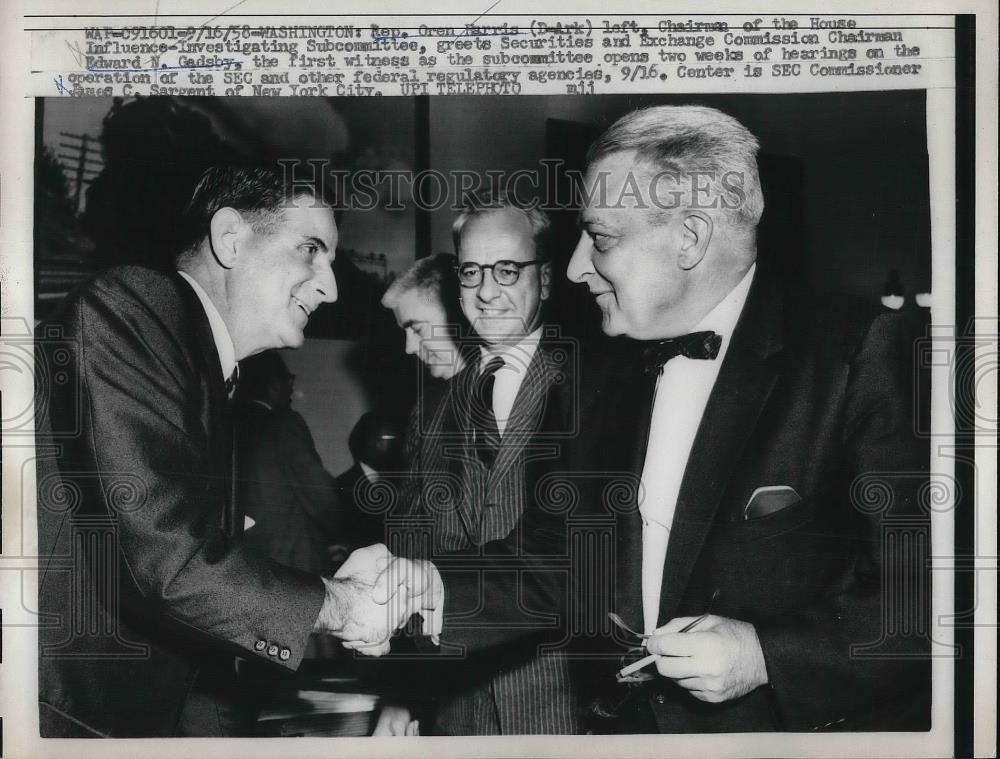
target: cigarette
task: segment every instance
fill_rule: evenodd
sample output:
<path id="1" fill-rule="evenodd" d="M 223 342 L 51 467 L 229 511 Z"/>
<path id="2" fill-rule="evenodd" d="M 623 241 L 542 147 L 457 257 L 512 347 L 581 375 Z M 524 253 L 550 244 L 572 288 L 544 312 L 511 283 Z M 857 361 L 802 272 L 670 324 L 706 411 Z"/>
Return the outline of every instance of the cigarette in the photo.
<path id="1" fill-rule="evenodd" d="M 657 655 L 651 654 L 621 669 L 618 674 L 621 678 L 632 674 L 648 665 L 656 660 Z"/>

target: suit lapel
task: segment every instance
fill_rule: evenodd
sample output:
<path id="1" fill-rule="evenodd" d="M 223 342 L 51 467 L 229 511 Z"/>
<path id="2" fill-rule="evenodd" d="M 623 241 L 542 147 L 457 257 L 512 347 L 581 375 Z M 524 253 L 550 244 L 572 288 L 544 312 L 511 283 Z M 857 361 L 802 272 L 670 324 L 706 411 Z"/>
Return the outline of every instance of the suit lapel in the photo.
<path id="1" fill-rule="evenodd" d="M 173 277 L 183 302 L 184 312 L 192 316 L 197 352 L 194 358 L 198 363 L 198 371 L 205 380 L 207 399 L 203 421 L 208 439 L 214 470 L 222 475 L 224 485 L 225 503 L 220 519 L 220 527 L 229 535 L 242 534 L 243 520 L 235 494 L 235 438 L 233 424 L 233 416 L 226 393 L 218 351 L 207 315 L 201 302 L 189 283 L 176 272 Z"/>
<path id="2" fill-rule="evenodd" d="M 600 513 L 615 516 L 615 577 L 610 585 L 614 594 L 607 610 L 616 612 L 634 629 L 642 628 L 641 575 L 642 528 L 638 508 L 638 485 L 642 471 L 650 422 L 650 415 L 655 379 L 644 376 L 632 343 L 613 342 L 599 347 L 607 352 L 605 375 L 596 387 L 597 391 L 585 390 L 581 433 L 591 440 L 591 471 L 605 473 L 594 480 L 596 491 L 593 496 L 600 507 Z M 630 478 L 627 501 L 614 508 L 606 502 L 605 487 L 622 475 Z"/>
<path id="3" fill-rule="evenodd" d="M 655 377 L 647 378 L 638 367 L 633 384 L 626 388 L 631 391 L 621 399 L 619 408 L 625 409 L 637 422 L 631 429 L 633 433 L 631 444 L 622 447 L 628 455 L 625 471 L 633 473 L 637 484 L 628 509 L 618 517 L 619 553 L 618 566 L 624 571 L 623 586 L 628 592 L 620 595 L 621 608 L 617 611 L 633 629 L 642 629 L 642 523 L 639 511 L 638 496 L 651 420 L 651 411 L 655 388 Z"/>
<path id="4" fill-rule="evenodd" d="M 534 436 L 545 413 L 548 392 L 556 372 L 547 350 L 540 345 L 529 363 L 517 393 L 495 462 L 489 473 L 486 490 L 491 493 L 515 462 L 529 440 Z"/>
<path id="5" fill-rule="evenodd" d="M 664 566 L 659 624 L 674 616 L 732 473 L 778 378 L 776 355 L 781 349 L 781 301 L 775 284 L 758 271 L 758 277 L 751 290 L 701 421 L 694 441 L 680 488 Z"/>
<path id="6" fill-rule="evenodd" d="M 440 405 L 431 425 L 431 435 L 438 437 L 432 447 L 438 460 L 428 462 L 428 471 L 448 471 L 458 485 L 459 491 L 453 505 L 462 527 L 471 544 L 478 545 L 480 531 L 479 523 L 465 471 L 466 467 L 471 466 L 474 455 L 471 445 L 468 412 L 471 402 L 471 397 L 478 374 L 478 363 L 472 362 L 449 382 L 444 401 Z"/>

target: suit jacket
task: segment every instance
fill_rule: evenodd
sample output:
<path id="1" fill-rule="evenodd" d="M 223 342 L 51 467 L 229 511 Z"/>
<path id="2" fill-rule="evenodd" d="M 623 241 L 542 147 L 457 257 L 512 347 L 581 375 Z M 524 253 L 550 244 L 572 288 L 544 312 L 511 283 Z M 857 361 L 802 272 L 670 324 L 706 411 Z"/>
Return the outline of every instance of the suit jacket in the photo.
<path id="1" fill-rule="evenodd" d="M 338 541 L 354 549 L 386 541 L 385 515 L 377 502 L 378 487 L 370 482 L 360 464 L 356 463 L 336 477 L 340 502 L 343 509 L 343 526 Z"/>
<path id="2" fill-rule="evenodd" d="M 410 514 L 424 519 L 423 551 L 441 569 L 446 591 L 442 660 L 434 662 L 431 680 L 441 695 L 437 718 L 439 730 L 449 734 L 576 733 L 576 710 L 566 658 L 558 651 L 542 652 L 548 642 L 553 645 L 564 637 L 567 600 L 565 523 L 562 515 L 541 507 L 535 488 L 545 474 L 560 469 L 560 449 L 572 422 L 572 371 L 557 362 L 552 351 L 542 343 L 526 370 L 495 461 L 489 470 L 475 455 L 469 409 L 480 366 L 474 361 L 449 382 L 427 388 L 418 402 L 408 436 L 408 460 L 418 485 L 409 498 Z M 421 540 L 412 537 L 414 549 Z"/>
<path id="3" fill-rule="evenodd" d="M 129 266 L 102 274 L 69 296 L 52 324 L 41 326 L 36 343 L 41 366 L 58 366 L 59 378 L 39 371 L 36 413 L 40 430 L 37 467 L 40 576 L 39 680 L 42 736 L 160 736 L 174 733 L 181 707 L 201 667 L 233 667 L 233 654 L 296 669 L 325 595 L 319 578 L 278 564 L 245 548 L 241 539 L 242 515 L 232 495 L 233 446 L 219 358 L 206 315 L 193 290 L 180 277 Z"/>
<path id="4" fill-rule="evenodd" d="M 667 679 L 658 678 L 645 691 L 659 732 L 849 729 L 925 729 L 929 726 L 928 579 L 923 563 L 928 558 L 929 526 L 925 487 L 929 462 L 928 445 L 914 434 L 913 344 L 899 315 L 783 287 L 759 269 L 701 422 L 683 477 L 664 565 L 658 624 L 703 613 L 715 589 L 720 591 L 711 613 L 751 622 L 757 629 L 770 683 L 736 700 L 717 705 L 697 701 Z M 633 349 L 626 345 L 586 394 L 583 426 L 594 431 L 591 466 L 642 475 L 655 380 L 644 377 Z M 630 504 L 609 506 L 595 493 L 588 500 L 616 521 L 615 589 L 601 615 L 615 609 L 634 628 L 641 628 L 641 524 L 633 492 Z M 744 510 L 757 488 L 791 486 L 801 500 L 767 516 L 746 519 Z M 615 690 L 612 664 L 602 677 L 604 691 Z"/>
<path id="5" fill-rule="evenodd" d="M 270 556 L 282 564 L 318 574 L 330 572 L 330 561 L 327 545 L 336 541 L 342 518 L 342 509 L 336 480 L 325 470 L 306 422 L 299 413 L 291 409 L 269 409 L 257 403 L 249 402 L 237 406 L 236 423 L 238 446 L 238 499 L 245 513 L 256 522 L 246 531 L 245 541 L 248 546 Z"/>

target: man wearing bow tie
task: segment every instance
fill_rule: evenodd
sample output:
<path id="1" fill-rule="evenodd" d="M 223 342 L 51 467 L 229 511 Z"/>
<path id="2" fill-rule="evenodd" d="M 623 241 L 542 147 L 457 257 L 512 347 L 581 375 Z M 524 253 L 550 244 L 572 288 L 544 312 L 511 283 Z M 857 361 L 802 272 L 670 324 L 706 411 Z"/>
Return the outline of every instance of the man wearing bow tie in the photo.
<path id="1" fill-rule="evenodd" d="M 338 296 L 332 268 L 338 236 L 332 209 L 323 203 L 320 188 L 288 184 L 281 172 L 262 167 L 215 167 L 204 173 L 178 226 L 176 271 L 166 273 L 138 267 L 113 268 L 73 291 L 37 342 L 40 366 L 59 366 L 68 379 L 56 383 L 39 371 L 37 471 L 40 569 L 39 692 L 42 737 L 118 737 L 250 735 L 253 710 L 235 676 L 236 656 L 294 671 L 300 664 L 311 632 L 333 635 L 374 655 L 387 652 L 389 636 L 422 604 L 412 586 L 393 595 L 377 579 L 392 558 L 383 545 L 356 550 L 333 578 L 281 565 L 242 542 L 243 516 L 233 482 L 234 451 L 228 402 L 238 360 L 270 348 L 301 346 L 309 314 Z"/>
<path id="2" fill-rule="evenodd" d="M 648 665 L 622 678 L 606 673 L 597 712 L 622 732 L 696 732 L 839 729 L 927 729 L 929 717 L 925 580 L 918 555 L 893 550 L 885 531 L 900 523 L 926 531 L 926 515 L 916 497 L 929 465 L 928 450 L 914 437 L 911 347 L 897 318 L 874 308 L 785 288 L 765 261 L 757 263 L 756 228 L 764 206 L 756 164 L 757 140 L 742 124 L 717 110 L 701 107 L 658 107 L 634 112 L 615 123 L 589 150 L 581 235 L 566 275 L 587 286 L 600 310 L 605 334 L 633 338 L 584 408 L 583 426 L 603 441 L 595 469 L 632 471 L 642 479 L 631 508 L 617 514 L 616 586 L 607 608 L 638 634 L 615 630 L 616 643 L 637 647 Z M 881 511 L 859 501 L 856 484 L 876 480 L 891 494 Z M 885 580 L 908 583 L 904 597 L 892 597 Z M 911 633 L 891 634 L 885 621 L 902 619 Z"/>

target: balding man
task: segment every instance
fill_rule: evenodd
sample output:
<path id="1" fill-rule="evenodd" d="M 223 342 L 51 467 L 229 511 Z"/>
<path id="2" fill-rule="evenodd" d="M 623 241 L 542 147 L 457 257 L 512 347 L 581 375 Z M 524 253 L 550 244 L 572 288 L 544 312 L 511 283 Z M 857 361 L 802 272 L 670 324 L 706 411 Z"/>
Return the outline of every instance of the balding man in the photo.
<path id="1" fill-rule="evenodd" d="M 550 649 L 565 629 L 566 576 L 560 565 L 566 555 L 566 528 L 559 513 L 540 504 L 539 483 L 560 470 L 560 444 L 572 422 L 570 367 L 543 335 L 543 307 L 550 294 L 549 220 L 542 212 L 502 195 L 478 199 L 459 214 L 452 227 L 458 259 L 455 268 L 462 309 L 480 343 L 462 371 L 447 382 L 423 388 L 408 439 L 408 460 L 419 484 L 411 508 L 427 522 L 433 560 L 441 572 L 447 600 L 441 643 L 461 645 L 467 655 L 455 662 L 436 662 L 427 687 L 439 699 L 435 732 L 450 735 L 576 733 L 577 719 L 566 657 Z"/>
<path id="2" fill-rule="evenodd" d="M 926 525 L 916 495 L 928 469 L 928 448 L 914 437 L 911 350 L 897 317 L 867 305 L 787 289 L 757 256 L 756 228 L 764 206 L 756 164 L 757 139 L 738 121 L 712 108 L 663 106 L 634 112 L 615 123 L 589 150 L 580 238 L 567 270 L 570 280 L 586 285 L 600 310 L 605 334 L 624 337 L 626 357 L 609 370 L 581 425 L 602 443 L 595 470 L 633 472 L 641 481 L 630 509 L 615 512 L 618 530 L 616 586 L 608 607 L 649 642 L 623 629 L 615 631 L 621 652 L 631 643 L 638 651 L 602 677 L 606 697 L 596 705 L 613 730 L 625 732 L 687 732 L 848 729 L 927 729 L 929 714 L 926 621 L 919 555 L 894 552 L 882 532 L 896 521 Z M 856 485 L 874 477 L 890 494 L 881 512 L 857 501 Z M 890 635 L 882 621 L 902 613 L 914 624 L 914 633 Z M 902 598 L 891 595 L 882 578 L 895 578 L 913 592 Z M 630 659 L 644 657 L 646 667 L 624 669 Z"/>

